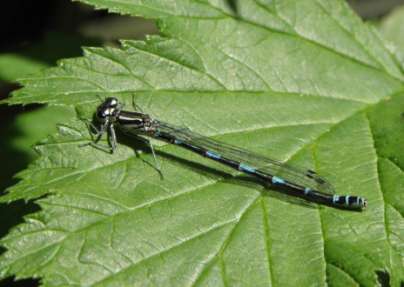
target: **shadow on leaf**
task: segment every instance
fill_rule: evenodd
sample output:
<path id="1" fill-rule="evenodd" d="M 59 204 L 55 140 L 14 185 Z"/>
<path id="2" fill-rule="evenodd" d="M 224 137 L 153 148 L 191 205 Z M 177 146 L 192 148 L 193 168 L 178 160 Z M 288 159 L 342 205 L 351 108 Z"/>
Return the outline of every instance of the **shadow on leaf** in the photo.
<path id="1" fill-rule="evenodd" d="M 239 14 L 238 7 L 238 0 L 227 0 L 226 2 L 228 6 L 232 11 L 235 15 L 236 16 L 240 15 Z"/>
<path id="2" fill-rule="evenodd" d="M 276 198 L 293 204 L 302 205 L 311 208 L 315 208 L 315 205 L 311 202 L 304 200 L 304 197 L 297 193 L 278 186 L 271 186 L 253 177 L 243 174 L 235 176 L 225 171 L 210 167 L 197 162 L 193 161 L 162 151 L 156 150 L 156 156 L 159 156 L 173 162 L 177 163 L 205 176 L 215 180 L 238 185 L 242 185 L 250 188 L 259 190 L 263 196 Z M 118 142 L 131 148 L 136 151 L 141 150 L 151 153 L 151 150 L 149 146 L 146 142 L 135 136 L 128 136 L 123 134 L 118 131 L 117 136 Z M 142 159 L 144 162 L 157 170 L 153 163 Z"/>

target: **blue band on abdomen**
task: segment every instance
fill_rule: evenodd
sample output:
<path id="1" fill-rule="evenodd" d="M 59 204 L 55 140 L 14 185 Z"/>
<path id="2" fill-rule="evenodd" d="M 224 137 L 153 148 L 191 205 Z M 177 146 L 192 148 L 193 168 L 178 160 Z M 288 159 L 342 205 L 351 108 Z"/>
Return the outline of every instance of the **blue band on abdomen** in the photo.
<path id="1" fill-rule="evenodd" d="M 204 154 L 208 157 L 214 159 L 220 159 L 221 157 L 220 155 L 210 151 L 208 151 Z"/>
<path id="2" fill-rule="evenodd" d="M 272 183 L 275 184 L 284 184 L 285 182 L 285 180 L 279 177 L 275 176 L 273 176 L 272 179 Z"/>
<path id="3" fill-rule="evenodd" d="M 242 171 L 248 172 L 251 173 L 255 173 L 256 169 L 242 163 L 240 163 L 239 166 L 239 170 Z"/>

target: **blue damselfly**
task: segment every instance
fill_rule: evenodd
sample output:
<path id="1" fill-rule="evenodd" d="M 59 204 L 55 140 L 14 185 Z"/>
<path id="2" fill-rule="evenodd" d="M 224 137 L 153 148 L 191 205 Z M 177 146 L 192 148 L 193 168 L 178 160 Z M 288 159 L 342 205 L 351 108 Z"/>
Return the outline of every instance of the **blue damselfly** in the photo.
<path id="1" fill-rule="evenodd" d="M 91 145 L 97 145 L 103 134 L 108 133 L 109 148 L 112 153 L 116 149 L 117 143 L 115 128 L 120 129 L 123 133 L 138 136 L 144 136 L 167 142 L 187 149 L 203 156 L 261 180 L 265 184 L 310 201 L 344 209 L 361 210 L 367 206 L 367 199 L 357 196 L 335 194 L 333 188 L 327 181 L 311 170 L 303 170 L 278 161 L 248 151 L 241 148 L 208 138 L 193 132 L 186 128 L 180 128 L 157 120 L 142 112 L 122 110 L 122 106 L 116 98 L 109 97 L 99 106 L 95 115 L 100 127 L 96 128 L 97 134 Z M 155 158 L 153 146 L 150 146 Z"/>

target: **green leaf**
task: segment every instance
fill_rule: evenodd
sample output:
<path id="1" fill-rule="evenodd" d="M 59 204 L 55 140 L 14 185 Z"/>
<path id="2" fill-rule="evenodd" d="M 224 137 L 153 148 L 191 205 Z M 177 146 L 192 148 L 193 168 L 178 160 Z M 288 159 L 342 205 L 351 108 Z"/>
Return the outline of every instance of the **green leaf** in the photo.
<path id="1" fill-rule="evenodd" d="M 75 114 L 73 109 L 66 106 L 52 106 L 45 108 L 41 108 L 24 112 L 14 119 L 14 115 L 2 115 L 2 119 L 5 126 L 0 129 L 0 137 L 9 139 L 0 142 L 0 158 L 7 163 L 0 167 L 0 192 L 16 182 L 12 178 L 14 173 L 26 167 L 28 163 L 37 158 L 37 155 L 32 148 L 36 144 L 50 133 L 57 133 L 56 124 L 72 118 Z M 17 109 L 11 111 L 16 113 Z"/>
<path id="2" fill-rule="evenodd" d="M 11 141 L 11 145 L 18 150 L 29 151 L 30 158 L 35 158 L 32 147 L 33 146 L 44 138 L 50 133 L 58 132 L 57 131 L 56 125 L 64 120 L 68 120 L 75 115 L 74 111 L 70 108 L 66 106 L 50 106 L 50 107 L 34 110 L 21 115 L 14 121 L 14 127 L 17 129 L 23 130 L 23 134 L 19 134 Z M 32 125 L 33 121 L 39 124 Z"/>
<path id="3" fill-rule="evenodd" d="M 393 52 L 397 54 L 397 57 L 401 63 L 402 67 L 404 67 L 404 5 L 394 10 L 390 15 L 389 15 L 382 20 L 380 27 L 381 32 L 384 38 L 391 44 L 391 48 Z"/>
<path id="4" fill-rule="evenodd" d="M 121 48 L 86 48 L 84 57 L 61 61 L 59 66 L 22 80 L 24 88 L 16 92 L 8 103 L 27 103 L 36 102 L 76 106 L 77 116 L 59 127 L 59 133 L 36 146 L 41 158 L 17 176 L 21 179 L 1 201 L 36 198 L 43 211 L 26 216 L 26 222 L 13 229 L 2 241 L 6 250 L 0 262 L 1 274 L 22 277 L 41 277 L 44 286 L 130 286 L 134 285 L 183 286 L 296 286 L 323 285 L 374 286 L 386 276 L 392 286 L 399 286 L 404 279 L 403 166 L 404 122 L 401 116 L 404 105 L 403 73 L 395 58 L 384 45 L 376 31 L 361 22 L 343 1 L 237 1 L 237 16 L 226 1 L 142 1 L 86 0 L 89 4 L 116 12 L 158 19 L 162 36 L 149 37 L 146 41 L 124 41 Z M 160 144 L 157 148 L 164 176 L 160 178 L 153 166 L 153 159 L 148 151 L 136 157 L 135 150 L 145 148 L 138 142 L 121 136 L 118 151 L 113 155 L 88 147 L 78 147 L 90 139 L 87 129 L 79 118 L 90 118 L 100 100 L 96 96 L 117 96 L 130 110 L 132 97 L 147 112 L 164 121 L 187 126 L 196 131 L 268 156 L 315 169 L 335 186 L 337 193 L 361 195 L 369 200 L 369 209 L 363 212 L 349 212 L 300 202 L 271 190 L 215 163 L 174 146 Z"/>
<path id="5" fill-rule="evenodd" d="M 13 183 L 11 176 L 17 171 L 26 167 L 28 162 L 36 158 L 36 154 L 31 147 L 49 134 L 56 132 L 56 124 L 71 119 L 74 115 L 74 111 L 71 107 L 61 106 L 51 106 L 45 109 L 35 108 L 29 107 L 28 109 L 22 108 L 7 109 L 3 106 L 0 112 L 2 125 L 0 129 L 0 137 L 7 139 L 0 142 L 0 157 L 9 164 L 0 166 L 0 192 Z M 42 40 L 37 43 L 25 46 L 13 53 L 0 53 L 0 82 L 15 82 L 17 78 L 31 75 L 55 64 L 60 57 L 68 57 L 81 55 L 81 48 L 82 44 L 99 43 L 91 39 L 51 32 L 48 32 Z"/>
<path id="6" fill-rule="evenodd" d="M 27 109 L 23 108 L 7 109 L 1 110 L 1 120 L 3 125 L 0 129 L 0 137 L 8 139 L 0 142 L 0 157 L 9 164 L 0 167 L 0 191 L 2 191 L 13 182 L 10 178 L 15 172 L 22 168 L 26 167 L 27 163 L 36 158 L 36 154 L 31 147 L 49 134 L 56 132 L 56 124 L 72 118 L 75 114 L 71 107 L 61 106 L 52 106 L 45 109 L 33 108 L 31 107 Z M 82 44 L 99 43 L 94 40 L 52 32 L 48 32 L 42 40 L 37 43 L 25 46 L 21 49 L 12 53 L 0 53 L 0 87 L 2 82 L 10 84 L 17 81 L 17 78 L 31 75 L 36 73 L 55 64 L 60 57 L 67 57 L 76 56 L 81 54 L 81 48 Z"/>

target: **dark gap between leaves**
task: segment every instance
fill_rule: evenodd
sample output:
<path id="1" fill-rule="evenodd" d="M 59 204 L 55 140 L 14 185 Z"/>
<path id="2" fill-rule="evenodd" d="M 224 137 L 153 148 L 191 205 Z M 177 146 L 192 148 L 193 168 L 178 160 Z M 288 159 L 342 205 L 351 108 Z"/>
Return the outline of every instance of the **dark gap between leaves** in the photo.
<path id="1" fill-rule="evenodd" d="M 382 287 L 387 287 L 391 286 L 390 283 L 390 276 L 388 272 L 384 270 L 377 270 L 376 272 L 378 279 L 378 281 Z M 400 285 L 403 285 L 403 281 L 402 284 Z"/>
<path id="2" fill-rule="evenodd" d="M 36 279 L 27 279 L 15 280 L 15 276 L 11 276 L 13 277 L 8 277 L 2 280 L 0 280 L 0 287 L 36 287 L 40 286 L 40 280 Z"/>

